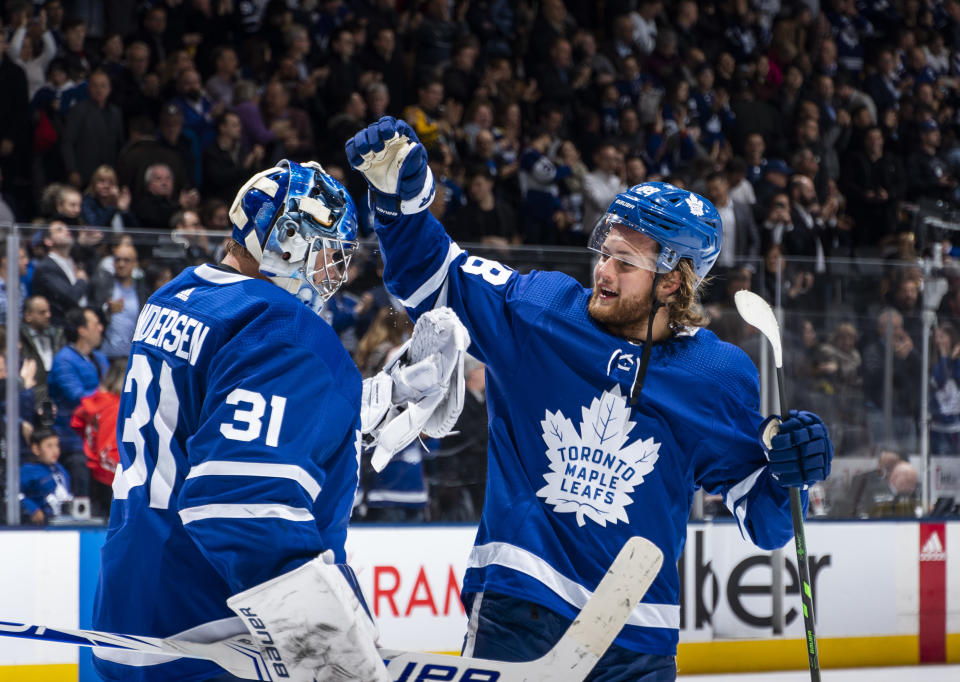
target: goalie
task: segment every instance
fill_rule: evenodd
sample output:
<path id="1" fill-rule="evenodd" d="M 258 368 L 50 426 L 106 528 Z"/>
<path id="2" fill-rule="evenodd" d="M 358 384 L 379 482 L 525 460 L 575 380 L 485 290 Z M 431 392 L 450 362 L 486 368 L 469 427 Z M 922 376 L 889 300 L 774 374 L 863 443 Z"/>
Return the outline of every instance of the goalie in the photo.
<path id="1" fill-rule="evenodd" d="M 188 268 L 150 297 L 137 322 L 117 419 L 119 463 L 93 618 L 96 629 L 195 642 L 215 642 L 248 633 L 259 645 L 275 679 L 387 680 L 388 676 L 375 644 L 377 634 L 345 558 L 344 541 L 357 484 L 362 411 L 378 467 L 422 431 L 442 436 L 457 420 L 463 397 L 463 353 L 469 342 L 465 329 L 448 309 L 421 318 L 405 353 L 362 388 L 359 372 L 331 328 L 316 314 L 346 279 L 347 267 L 357 244 L 356 209 L 346 190 L 317 164 L 282 163 L 255 175 L 240 190 L 229 212 L 234 232 L 222 264 Z M 94 665 L 105 680 L 235 680 L 210 661 L 97 648 Z"/>

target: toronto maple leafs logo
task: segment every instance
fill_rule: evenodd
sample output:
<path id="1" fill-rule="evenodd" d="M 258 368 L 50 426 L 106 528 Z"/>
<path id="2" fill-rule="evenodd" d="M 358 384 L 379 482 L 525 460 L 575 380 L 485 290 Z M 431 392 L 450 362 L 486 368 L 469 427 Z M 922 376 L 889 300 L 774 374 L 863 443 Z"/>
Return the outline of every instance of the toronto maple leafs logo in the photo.
<path id="1" fill-rule="evenodd" d="M 689 207 L 691 214 L 698 217 L 704 215 L 704 203 L 695 195 L 691 193 L 686 200 L 686 202 Z"/>
<path id="2" fill-rule="evenodd" d="M 578 526 L 585 526 L 587 517 L 604 527 L 607 523 L 630 522 L 625 508 L 632 503 L 631 493 L 653 469 L 659 455 L 660 444 L 649 438 L 627 444 L 628 437 L 636 423 L 629 421 L 630 411 L 618 385 L 582 408 L 580 431 L 558 410 L 554 415 L 548 409 L 541 424 L 551 470 L 543 476 L 547 484 L 535 493 L 552 506 L 557 513 L 575 512 Z"/>

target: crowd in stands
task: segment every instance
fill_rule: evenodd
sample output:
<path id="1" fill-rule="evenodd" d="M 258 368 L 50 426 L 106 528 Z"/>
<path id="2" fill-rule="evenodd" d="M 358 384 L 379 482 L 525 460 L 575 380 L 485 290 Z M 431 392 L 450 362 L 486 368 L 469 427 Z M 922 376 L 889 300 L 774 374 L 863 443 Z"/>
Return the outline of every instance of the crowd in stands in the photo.
<path id="1" fill-rule="evenodd" d="M 54 462 L 32 472 L 46 492 L 24 508 L 27 519 L 39 518 L 47 494 L 91 497 L 94 513 L 104 514 L 113 459 L 92 435 L 113 403 L 137 313 L 150 293 L 188 265 L 219 260 L 233 194 L 252 173 L 284 159 L 318 161 L 350 189 L 360 209 L 363 234 L 371 232 L 362 177 L 349 171 L 342 147 L 349 136 L 385 114 L 407 119 L 427 147 L 439 191 L 431 209 L 456 240 L 499 250 L 507 261 L 512 246 L 582 247 L 595 221 L 619 191 L 647 180 L 666 180 L 710 197 L 723 218 L 724 248 L 704 298 L 714 331 L 758 357 L 759 342 L 732 311 L 732 293 L 748 287 L 786 307 L 792 402 L 807 405 L 827 418 L 840 454 L 917 453 L 923 305 L 938 311 L 932 346 L 931 451 L 960 455 L 960 259 L 951 239 L 960 208 L 960 6 L 957 0 L 872 1 L 686 0 L 423 0 L 155 0 L 151 2 L 5 0 L 0 37 L 0 222 L 25 224 L 20 255 L 22 460 Z M 366 471 L 357 514 L 372 519 L 476 520 L 482 502 L 485 441 L 482 367 L 472 366 L 460 437 L 413 447 L 380 477 Z M 408 328 L 379 278 L 377 255 L 369 248 L 353 263 L 351 283 L 324 312 L 367 377 L 401 343 Z M 941 290 L 935 301 L 917 260 L 936 256 Z M 861 263 L 881 261 L 875 277 L 860 282 Z M 50 453 L 49 433 L 59 436 L 59 465 Z M 922 226 L 925 215 L 940 219 L 936 231 Z M 4 309 L 11 284 L 0 282 Z"/>

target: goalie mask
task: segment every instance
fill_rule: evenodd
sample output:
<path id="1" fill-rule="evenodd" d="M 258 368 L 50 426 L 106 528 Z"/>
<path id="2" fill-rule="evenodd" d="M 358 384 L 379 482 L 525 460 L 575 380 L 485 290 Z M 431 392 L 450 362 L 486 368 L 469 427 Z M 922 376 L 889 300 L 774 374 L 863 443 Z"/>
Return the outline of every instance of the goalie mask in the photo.
<path id="1" fill-rule="evenodd" d="M 229 213 L 233 229 L 233 238 L 244 246 L 259 263 L 259 271 L 277 285 L 301 299 L 318 314 L 325 303 L 347 280 L 347 271 L 351 257 L 357 248 L 357 213 L 353 201 L 343 186 L 329 175 L 315 161 L 304 164 L 283 160 L 275 167 L 258 173 L 249 179 L 238 192 Z"/>

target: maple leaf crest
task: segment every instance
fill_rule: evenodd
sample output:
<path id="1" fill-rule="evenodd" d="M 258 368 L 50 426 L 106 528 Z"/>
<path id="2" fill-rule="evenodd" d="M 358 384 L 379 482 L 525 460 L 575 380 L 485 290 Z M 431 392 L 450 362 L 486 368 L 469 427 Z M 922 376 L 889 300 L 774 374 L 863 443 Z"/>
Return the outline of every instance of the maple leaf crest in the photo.
<path id="1" fill-rule="evenodd" d="M 691 193 L 686 200 L 686 202 L 689 207 L 691 214 L 697 216 L 703 216 L 705 207 L 703 202 L 697 197 Z"/>
<path id="2" fill-rule="evenodd" d="M 547 410 L 541 424 L 550 470 L 543 475 L 547 484 L 535 493 L 553 506 L 556 513 L 575 513 L 578 525 L 584 527 L 587 517 L 604 527 L 607 523 L 630 522 L 625 507 L 632 503 L 631 493 L 653 469 L 659 455 L 660 444 L 649 438 L 626 444 L 635 423 L 630 420 L 630 410 L 617 385 L 582 408 L 579 432 L 573 422 L 559 411 L 552 413 Z"/>

